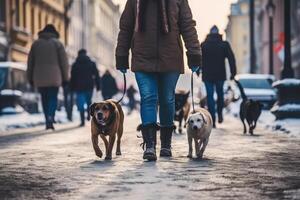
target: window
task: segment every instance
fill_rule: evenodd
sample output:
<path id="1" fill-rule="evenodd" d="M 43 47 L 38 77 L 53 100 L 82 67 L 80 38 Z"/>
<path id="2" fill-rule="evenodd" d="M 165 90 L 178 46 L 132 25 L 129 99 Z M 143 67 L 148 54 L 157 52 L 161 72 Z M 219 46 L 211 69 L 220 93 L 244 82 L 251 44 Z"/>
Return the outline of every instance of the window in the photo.
<path id="1" fill-rule="evenodd" d="M 35 33 L 35 19 L 34 12 L 34 8 L 31 8 L 31 32 L 33 36 Z"/>
<path id="2" fill-rule="evenodd" d="M 20 25 L 20 2 L 21 1 L 17 0 L 15 2 L 15 24 L 18 28 Z"/>
<path id="3" fill-rule="evenodd" d="M 27 1 L 23 1 L 23 28 L 26 28 L 27 26 Z"/>
<path id="4" fill-rule="evenodd" d="M 3 29 L 5 26 L 5 20 L 6 22 L 5 18 L 6 12 L 5 13 L 6 4 L 6 0 L 0 0 L 0 29 Z"/>

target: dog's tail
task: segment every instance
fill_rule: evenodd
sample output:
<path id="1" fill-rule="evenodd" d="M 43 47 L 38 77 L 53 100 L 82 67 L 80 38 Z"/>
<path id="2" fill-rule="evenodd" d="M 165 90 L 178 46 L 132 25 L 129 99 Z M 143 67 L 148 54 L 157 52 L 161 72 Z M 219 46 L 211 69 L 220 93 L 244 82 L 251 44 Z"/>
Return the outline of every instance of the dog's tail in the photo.
<path id="1" fill-rule="evenodd" d="M 240 91 L 242 99 L 245 100 L 247 100 L 247 96 L 246 95 L 243 87 L 239 81 L 235 79 L 234 80 L 238 87 Z"/>

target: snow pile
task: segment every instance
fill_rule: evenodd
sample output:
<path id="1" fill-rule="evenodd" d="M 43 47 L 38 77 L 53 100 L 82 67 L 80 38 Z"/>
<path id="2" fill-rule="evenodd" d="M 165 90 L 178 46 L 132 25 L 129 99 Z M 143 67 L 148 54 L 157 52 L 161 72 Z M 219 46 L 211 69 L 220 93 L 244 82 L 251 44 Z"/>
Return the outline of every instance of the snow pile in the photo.
<path id="1" fill-rule="evenodd" d="M 30 114 L 26 112 L 23 112 L 19 114 L 4 115 L 0 116 L 0 132 L 3 132 L 15 129 L 22 128 L 28 128 L 37 126 L 45 124 L 44 116 L 42 113 L 36 114 Z M 56 114 L 56 119 L 55 119 L 57 123 L 67 123 L 68 121 L 65 111 L 61 110 L 63 111 L 57 111 Z"/>
<path id="2" fill-rule="evenodd" d="M 285 79 L 281 80 L 274 82 L 272 86 L 274 87 L 283 86 L 300 86 L 300 79 Z"/>
<path id="3" fill-rule="evenodd" d="M 271 110 L 271 112 L 299 112 L 300 110 L 300 104 L 286 104 L 279 106 L 280 105 L 275 105 Z"/>

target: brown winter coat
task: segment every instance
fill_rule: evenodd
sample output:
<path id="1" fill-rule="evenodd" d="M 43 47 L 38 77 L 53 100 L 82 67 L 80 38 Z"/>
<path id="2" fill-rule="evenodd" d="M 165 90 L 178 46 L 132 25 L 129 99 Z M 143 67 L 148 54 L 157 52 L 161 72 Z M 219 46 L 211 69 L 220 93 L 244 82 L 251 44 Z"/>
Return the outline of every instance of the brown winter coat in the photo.
<path id="1" fill-rule="evenodd" d="M 196 24 L 192 17 L 192 13 L 188 4 L 188 0 L 164 0 L 167 6 L 166 13 L 162 13 L 159 2 L 163 0 L 127 0 L 126 6 L 120 20 L 120 29 L 116 51 L 116 69 L 129 68 L 129 64 L 128 60 L 129 54 L 129 49 L 131 49 L 132 57 L 131 67 L 134 72 L 140 71 L 145 72 L 184 72 L 183 49 L 181 36 L 183 38 L 187 51 L 188 63 L 189 67 L 200 66 L 201 64 L 201 52 L 197 34 L 195 27 Z M 161 16 L 168 18 L 168 21 L 167 32 L 162 25 L 164 21 Z M 138 5 L 138 1 L 142 2 L 147 1 L 147 5 L 141 11 Z M 139 30 L 142 28 L 138 27 L 141 19 L 146 21 L 143 22 L 145 30 Z M 138 18 L 140 12 L 143 12 L 144 19 Z"/>
<path id="2" fill-rule="evenodd" d="M 61 86 L 63 81 L 69 81 L 69 66 L 67 56 L 63 45 L 56 37 L 53 33 L 47 32 L 39 32 L 39 39 L 33 43 L 28 58 L 28 64 L 27 75 L 28 81 L 32 83 L 36 87 L 57 87 Z"/>

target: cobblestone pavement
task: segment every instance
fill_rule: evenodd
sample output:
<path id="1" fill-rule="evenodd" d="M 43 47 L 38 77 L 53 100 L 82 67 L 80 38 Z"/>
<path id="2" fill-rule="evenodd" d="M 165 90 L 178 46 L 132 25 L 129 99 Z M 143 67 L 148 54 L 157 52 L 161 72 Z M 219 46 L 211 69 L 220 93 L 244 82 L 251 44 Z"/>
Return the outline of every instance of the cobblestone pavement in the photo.
<path id="1" fill-rule="evenodd" d="M 277 135 L 270 133 L 259 127 L 256 131 L 257 136 L 246 136 L 241 133 L 242 127 L 239 121 L 230 117 L 225 117 L 225 123 L 213 132 L 203 160 L 193 160 L 186 158 L 187 152 L 187 141 L 185 135 L 174 135 L 173 158 L 169 159 L 160 159 L 155 163 L 142 161 L 141 139 L 137 138 L 135 128 L 139 121 L 138 115 L 134 114 L 126 119 L 123 141 L 123 155 L 119 157 L 114 156 L 113 161 L 105 161 L 95 157 L 91 146 L 89 126 L 85 128 L 77 128 L 76 124 L 58 125 L 56 132 L 44 132 L 41 127 L 8 133 L 0 136 L 0 199 L 137 199 L 181 199 L 240 199 L 300 199 L 300 140 L 296 138 L 290 138 L 284 135 Z"/>

